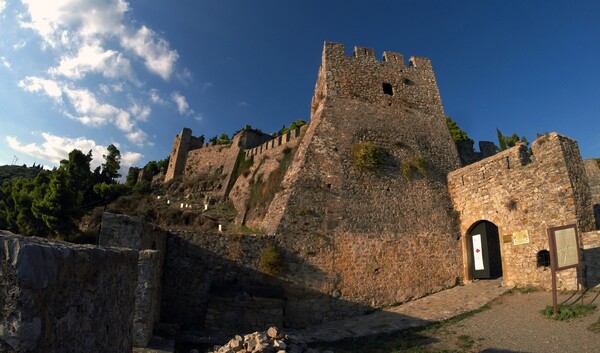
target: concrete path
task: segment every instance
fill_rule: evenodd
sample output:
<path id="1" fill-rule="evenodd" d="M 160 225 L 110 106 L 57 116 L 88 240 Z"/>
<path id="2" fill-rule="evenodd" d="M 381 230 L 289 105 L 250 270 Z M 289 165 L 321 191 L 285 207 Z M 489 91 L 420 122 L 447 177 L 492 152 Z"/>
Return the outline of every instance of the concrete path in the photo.
<path id="1" fill-rule="evenodd" d="M 301 330 L 285 330 L 288 335 L 306 343 L 323 342 L 334 342 L 349 338 L 364 337 L 397 332 L 411 328 L 425 326 L 432 323 L 445 320 L 479 308 L 511 289 L 502 285 L 502 279 L 483 280 L 445 290 L 398 306 L 385 309 L 366 315 L 338 321 L 329 322 Z"/>

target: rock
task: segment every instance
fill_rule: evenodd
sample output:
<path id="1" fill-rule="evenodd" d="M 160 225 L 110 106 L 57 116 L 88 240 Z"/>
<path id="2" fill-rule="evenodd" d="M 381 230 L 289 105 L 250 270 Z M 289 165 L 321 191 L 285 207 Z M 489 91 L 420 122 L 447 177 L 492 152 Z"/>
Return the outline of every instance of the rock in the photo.
<path id="1" fill-rule="evenodd" d="M 274 339 L 278 338 L 279 333 L 276 327 L 270 327 L 267 331 L 267 336 Z"/>

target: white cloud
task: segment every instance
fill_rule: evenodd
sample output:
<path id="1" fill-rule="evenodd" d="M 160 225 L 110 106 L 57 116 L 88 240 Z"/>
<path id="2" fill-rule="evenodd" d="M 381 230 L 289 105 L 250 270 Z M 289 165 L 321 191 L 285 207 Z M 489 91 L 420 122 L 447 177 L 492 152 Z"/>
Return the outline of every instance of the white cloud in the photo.
<path id="1" fill-rule="evenodd" d="M 137 130 L 132 131 L 127 134 L 126 135 L 127 139 L 132 142 L 139 146 L 143 145 L 147 138 L 147 134 L 145 132 L 140 129 L 135 129 Z"/>
<path id="2" fill-rule="evenodd" d="M 123 48 L 130 50 L 143 59 L 144 59 L 146 68 L 166 80 L 169 79 L 173 71 L 175 63 L 179 57 L 177 51 L 170 49 L 167 41 L 160 37 L 153 31 L 143 25 L 140 29 L 132 33 L 121 35 L 120 39 L 120 43 Z"/>
<path id="3" fill-rule="evenodd" d="M 135 102 L 134 102 L 130 108 L 129 107 L 129 112 L 137 119 L 135 120 L 143 121 L 147 121 L 149 116 L 150 115 L 152 110 L 149 106 L 143 106 Z"/>
<path id="4" fill-rule="evenodd" d="M 59 65 L 50 69 L 49 72 L 54 75 L 61 75 L 73 80 L 77 80 L 82 78 L 89 72 L 101 73 L 104 77 L 111 78 L 115 78 L 126 77 L 131 79 L 133 75 L 132 69 L 129 60 L 120 53 L 113 50 L 105 50 L 98 41 L 94 43 L 81 46 L 77 54 L 71 57 L 63 56 L 60 60 Z"/>
<path id="5" fill-rule="evenodd" d="M 128 167 L 136 165 L 144 156 L 143 154 L 136 152 L 126 152 L 121 154 L 121 165 L 124 167 Z"/>
<path id="6" fill-rule="evenodd" d="M 241 101 L 236 104 L 240 107 L 247 107 L 249 104 L 245 101 Z"/>
<path id="7" fill-rule="evenodd" d="M 162 98 L 160 96 L 157 89 L 151 89 L 148 94 L 149 94 L 150 98 L 151 101 L 156 104 L 165 105 L 167 102 Z"/>
<path id="8" fill-rule="evenodd" d="M 29 92 L 39 92 L 41 91 L 58 102 L 60 102 L 62 94 L 62 90 L 58 83 L 55 81 L 33 76 L 27 76 L 26 78 L 18 82 L 18 86 L 23 89 Z"/>
<path id="9" fill-rule="evenodd" d="M 65 88 L 64 92 L 69 101 L 79 116 L 74 117 L 85 125 L 100 126 L 112 122 L 118 125 L 117 118 L 123 120 L 123 113 L 129 114 L 114 106 L 109 104 L 99 102 L 93 93 L 86 89 L 79 89 Z M 121 126 L 125 127 L 130 124 L 124 124 L 121 122 Z M 123 129 L 121 130 L 129 131 L 129 129 Z"/>
<path id="10" fill-rule="evenodd" d="M 191 82 L 193 81 L 193 75 L 190 69 L 186 67 L 185 67 L 182 72 L 178 73 L 177 72 L 177 77 L 182 83 L 186 85 Z"/>
<path id="11" fill-rule="evenodd" d="M 190 110 L 189 105 L 187 102 L 185 97 L 178 92 L 176 91 L 172 92 L 171 96 L 172 100 L 176 105 L 178 110 L 181 115 L 188 115 L 194 111 Z"/>
<path id="12" fill-rule="evenodd" d="M 21 153 L 34 157 L 40 158 L 50 162 L 55 166 L 59 165 L 61 160 L 68 158 L 68 154 L 74 149 L 80 149 L 84 154 L 91 150 L 93 158 L 92 163 L 93 168 L 99 166 L 103 161 L 102 156 L 107 154 L 106 147 L 99 146 L 95 141 L 82 137 L 72 138 L 59 136 L 44 132 L 41 135 L 44 141 L 39 145 L 35 143 L 23 144 L 15 137 L 7 136 L 6 140 L 10 148 Z"/>
<path id="13" fill-rule="evenodd" d="M 87 42 L 87 40 L 110 35 L 115 35 L 121 30 L 124 14 L 128 9 L 128 3 L 122 0 L 55 0 L 51 1 L 43 0 L 22 0 L 28 10 L 29 20 L 21 20 L 21 26 L 36 31 L 41 36 L 45 43 L 53 47 L 73 41 Z"/>
<path id="14" fill-rule="evenodd" d="M 125 21 L 125 14 L 129 9 L 129 4 L 124 0 L 22 0 L 28 10 L 28 17 L 20 20 L 21 27 L 32 29 L 40 35 L 46 45 L 56 49 L 74 49 L 75 55 L 62 57 L 59 66 L 54 69 L 55 73 L 64 75 L 70 78 L 80 78 L 88 71 L 99 71 L 107 77 L 116 77 L 130 74 L 131 69 L 129 60 L 121 49 L 131 52 L 142 59 L 147 70 L 167 80 L 171 77 L 179 56 L 176 50 L 172 50 L 168 41 L 151 29 L 143 25 L 137 29 Z M 116 39 L 121 48 L 103 49 L 112 39 Z M 191 71 L 184 69 L 183 76 L 191 80 Z"/>
<path id="15" fill-rule="evenodd" d="M 53 166 L 58 166 L 61 160 L 68 158 L 68 154 L 75 148 L 86 154 L 90 151 L 92 151 L 91 169 L 93 170 L 104 162 L 103 156 L 108 154 L 107 148 L 99 145 L 93 140 L 83 137 L 71 138 L 54 135 L 43 131 L 41 135 L 44 141 L 40 144 L 35 143 L 23 144 L 15 137 L 7 136 L 6 140 L 10 148 L 16 151 L 33 157 L 40 158 L 53 164 Z M 137 164 L 145 156 L 141 153 L 128 151 L 121 151 L 121 166 L 120 173 L 125 176 L 129 167 Z M 120 144 L 113 143 L 118 149 Z"/>
<path id="16" fill-rule="evenodd" d="M 18 50 L 23 48 L 27 44 L 25 40 L 21 39 L 18 42 L 13 45 L 13 49 Z"/>
<path id="17" fill-rule="evenodd" d="M 203 84 L 201 91 L 201 93 L 205 92 L 206 90 L 214 86 L 212 82 L 207 82 Z"/>
<path id="18" fill-rule="evenodd" d="M 0 13 L 2 13 L 6 7 L 6 0 L 0 0 Z"/>
<path id="19" fill-rule="evenodd" d="M 10 63 L 6 57 L 0 57 L 0 61 L 3 67 L 4 66 L 6 69 L 11 70 L 12 70 L 12 67 Z"/>

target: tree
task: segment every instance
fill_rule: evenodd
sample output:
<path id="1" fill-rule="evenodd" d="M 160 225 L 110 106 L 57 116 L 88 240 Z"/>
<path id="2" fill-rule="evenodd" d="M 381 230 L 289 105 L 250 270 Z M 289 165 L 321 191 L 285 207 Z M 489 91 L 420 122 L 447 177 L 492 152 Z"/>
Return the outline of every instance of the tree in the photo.
<path id="1" fill-rule="evenodd" d="M 106 182 L 109 183 L 113 183 L 122 175 L 119 173 L 121 157 L 120 151 L 112 143 L 107 147 L 108 155 L 102 155 L 106 162 L 101 165 L 103 169 L 102 173 Z"/>
<path id="2" fill-rule="evenodd" d="M 125 184 L 130 187 L 134 187 L 136 185 L 138 178 L 139 173 L 141 169 L 137 167 L 130 167 L 127 175 Z"/>
<path id="3" fill-rule="evenodd" d="M 509 136 L 504 136 L 498 128 L 496 128 L 497 132 L 498 140 L 500 146 L 499 147 L 499 151 L 502 151 L 508 149 L 506 148 L 514 147 L 517 143 L 522 142 L 527 143 L 527 140 L 525 136 L 520 137 L 515 133 Z"/>
<path id="4" fill-rule="evenodd" d="M 457 143 L 460 141 L 469 141 L 471 144 L 475 142 L 470 138 L 468 136 L 466 132 L 462 130 L 452 118 L 448 116 L 446 116 L 446 120 L 448 128 L 455 143 Z"/>
<path id="5" fill-rule="evenodd" d="M 231 140 L 229 138 L 227 134 L 223 133 L 224 134 L 221 134 L 219 138 L 216 140 L 216 144 L 218 145 L 222 145 L 231 144 Z"/>
<path id="6" fill-rule="evenodd" d="M 306 125 L 306 121 L 300 119 L 291 123 L 290 128 L 291 132 L 292 131 L 302 126 Z"/>
<path id="7" fill-rule="evenodd" d="M 594 159 L 598 165 L 599 169 L 600 167 L 600 158 L 596 158 Z"/>
<path id="8" fill-rule="evenodd" d="M 49 230 L 53 233 L 63 238 L 67 238 L 71 234 L 77 229 L 76 221 L 81 217 L 81 209 L 77 203 L 78 192 L 69 187 L 68 174 L 64 168 L 59 168 L 52 172 L 47 191 L 43 199 L 36 202 L 32 210 L 36 218 L 41 218 Z"/>

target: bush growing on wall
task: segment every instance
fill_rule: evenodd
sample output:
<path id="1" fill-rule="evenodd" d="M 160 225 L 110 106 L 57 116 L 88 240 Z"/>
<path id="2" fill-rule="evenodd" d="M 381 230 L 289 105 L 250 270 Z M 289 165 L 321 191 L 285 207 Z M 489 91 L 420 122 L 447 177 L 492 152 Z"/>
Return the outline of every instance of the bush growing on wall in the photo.
<path id="1" fill-rule="evenodd" d="M 427 164 L 421 156 L 416 156 L 411 159 L 404 160 L 401 165 L 401 171 L 405 179 L 410 180 L 412 179 L 413 173 L 417 173 L 425 177 L 428 173 L 428 169 Z"/>
<path id="2" fill-rule="evenodd" d="M 275 245 L 271 243 L 261 252 L 259 260 L 259 265 L 261 270 L 270 275 L 276 275 L 280 273 L 283 266 L 283 260 L 282 256 L 279 252 Z"/>
<path id="3" fill-rule="evenodd" d="M 352 147 L 352 162 L 355 168 L 361 171 L 376 171 L 382 166 L 383 162 L 383 150 L 380 148 L 369 143 L 355 143 Z"/>

